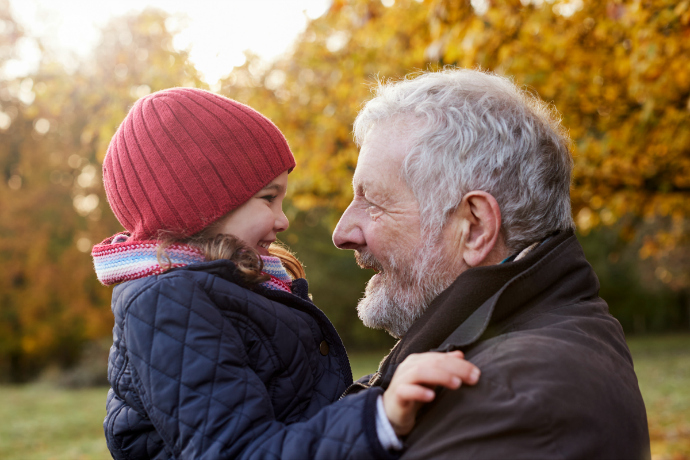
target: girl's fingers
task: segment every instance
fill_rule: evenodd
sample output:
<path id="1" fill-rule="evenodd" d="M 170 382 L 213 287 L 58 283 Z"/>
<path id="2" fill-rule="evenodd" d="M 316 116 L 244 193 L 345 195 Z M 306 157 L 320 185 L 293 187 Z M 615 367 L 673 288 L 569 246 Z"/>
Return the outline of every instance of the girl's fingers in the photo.
<path id="1" fill-rule="evenodd" d="M 432 402 L 435 398 L 435 393 L 431 388 L 438 386 L 456 389 L 463 383 L 473 384 L 477 382 L 479 375 L 479 369 L 471 363 L 463 359 L 464 355 L 460 350 L 447 353 L 431 352 L 410 355 L 398 366 L 388 388 L 383 395 L 383 401 L 386 414 L 396 433 L 400 436 L 408 434 L 413 426 L 416 414 L 422 404 Z"/>
<path id="2" fill-rule="evenodd" d="M 444 356 L 426 356 L 427 359 L 418 359 L 425 355 L 416 355 L 419 357 L 402 363 L 396 372 L 401 382 L 429 385 L 439 385 L 453 389 L 458 388 L 462 382 L 472 385 L 476 383 L 479 377 L 480 373 L 479 369 L 471 363 L 459 358 L 455 355 L 437 353 Z"/>
<path id="3" fill-rule="evenodd" d="M 429 368 L 427 369 L 419 369 L 413 374 L 408 374 L 404 380 L 404 382 L 411 384 L 430 386 L 442 386 L 452 389 L 456 389 L 462 385 L 462 378 L 455 373 L 441 368 Z"/>
<path id="4" fill-rule="evenodd" d="M 411 384 L 400 384 L 395 390 L 395 396 L 399 399 L 410 402 L 414 401 L 422 403 L 427 403 L 432 401 L 435 397 L 435 392 L 432 390 L 423 386 Z"/>
<path id="5" fill-rule="evenodd" d="M 446 353 L 446 356 L 455 356 L 461 358 L 461 359 L 464 358 L 464 354 L 463 352 L 459 350 L 454 350 L 456 351 L 453 351 Z"/>

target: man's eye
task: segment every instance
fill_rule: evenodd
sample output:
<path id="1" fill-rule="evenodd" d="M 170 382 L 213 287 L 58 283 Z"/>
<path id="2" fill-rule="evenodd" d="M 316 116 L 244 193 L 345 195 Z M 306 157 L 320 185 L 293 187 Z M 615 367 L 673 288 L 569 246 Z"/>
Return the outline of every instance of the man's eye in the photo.
<path id="1" fill-rule="evenodd" d="M 371 215 L 372 217 L 376 217 L 381 214 L 382 211 L 381 210 L 378 206 L 372 205 L 371 205 L 367 207 L 367 213 Z"/>

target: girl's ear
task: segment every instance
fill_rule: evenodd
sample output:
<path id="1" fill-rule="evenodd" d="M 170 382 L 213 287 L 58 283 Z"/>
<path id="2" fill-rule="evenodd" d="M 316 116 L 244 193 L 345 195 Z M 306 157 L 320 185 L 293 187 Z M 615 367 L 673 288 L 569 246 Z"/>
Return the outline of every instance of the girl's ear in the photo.
<path id="1" fill-rule="evenodd" d="M 504 247 L 501 232 L 501 215 L 500 208 L 496 200 L 491 194 L 481 191 L 471 191 L 466 194 L 457 208 L 449 217 L 450 236 L 460 243 L 458 250 L 467 266 L 472 267 L 495 264 L 503 259 L 503 254 L 507 252 Z"/>

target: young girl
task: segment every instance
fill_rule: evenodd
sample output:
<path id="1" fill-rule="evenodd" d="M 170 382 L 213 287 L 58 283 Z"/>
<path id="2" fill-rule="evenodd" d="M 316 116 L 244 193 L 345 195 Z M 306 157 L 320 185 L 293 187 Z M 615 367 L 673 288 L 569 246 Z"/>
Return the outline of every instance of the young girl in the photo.
<path id="1" fill-rule="evenodd" d="M 410 431 L 419 405 L 432 400 L 435 394 L 427 386 L 459 387 L 461 380 L 472 384 L 474 366 L 460 359 L 462 354 L 429 353 L 401 366 L 384 396 L 376 389 L 338 399 L 353 381 L 344 346 L 328 319 L 310 300 L 302 266 L 290 252 L 275 244 L 277 234 L 289 226 L 281 207 L 295 161 L 283 135 L 269 120 L 245 105 L 199 89 L 175 88 L 158 92 L 137 101 L 113 137 L 103 164 L 104 185 L 110 206 L 126 231 L 107 239 L 92 249 L 98 279 L 105 285 L 114 285 L 112 305 L 115 321 L 108 373 L 110 383 L 104 427 L 109 449 L 115 459 L 164 458 L 216 459 L 221 458 L 393 458 L 402 446 L 398 437 Z"/>

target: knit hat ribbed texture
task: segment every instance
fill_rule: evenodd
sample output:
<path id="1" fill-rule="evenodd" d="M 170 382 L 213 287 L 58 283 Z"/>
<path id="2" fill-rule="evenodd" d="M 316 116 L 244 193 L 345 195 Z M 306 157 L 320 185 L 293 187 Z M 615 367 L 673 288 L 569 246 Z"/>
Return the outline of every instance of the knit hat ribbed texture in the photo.
<path id="1" fill-rule="evenodd" d="M 191 236 L 242 204 L 283 172 L 294 168 L 295 162 L 284 136 L 270 120 L 248 106 L 204 90 L 189 88 L 173 88 L 150 94 L 136 102 L 111 140 L 103 165 L 103 178 L 108 201 L 116 217 L 134 240 L 156 239 L 160 230 L 170 231 L 179 236 Z"/>

